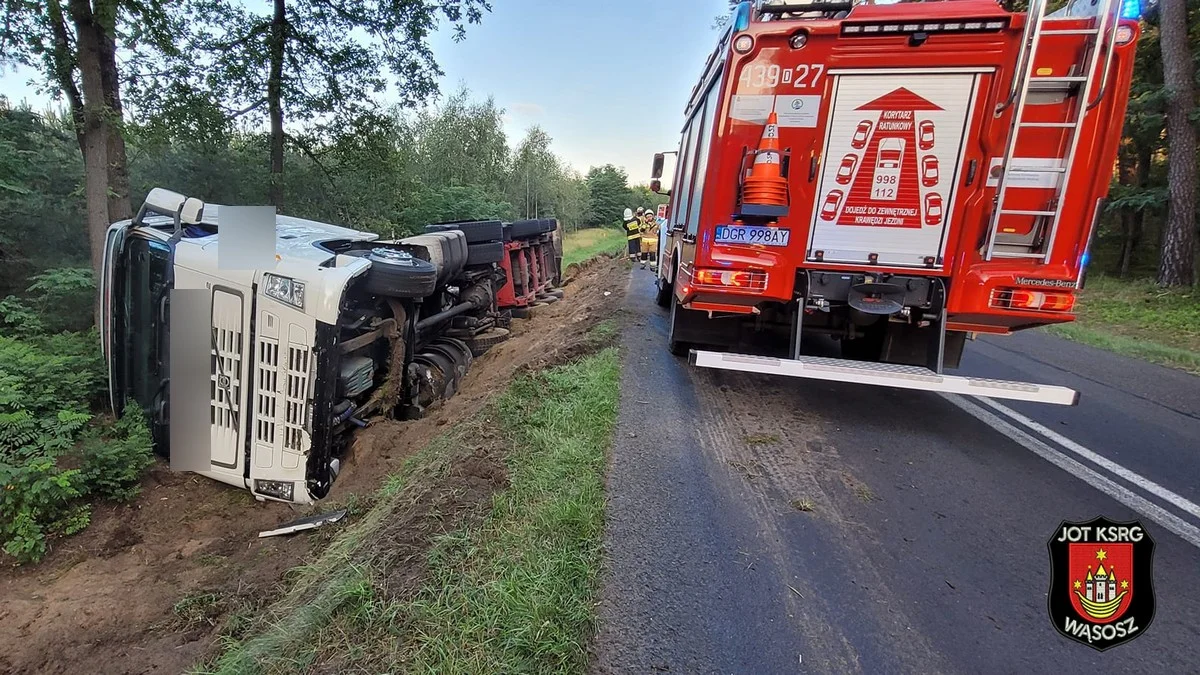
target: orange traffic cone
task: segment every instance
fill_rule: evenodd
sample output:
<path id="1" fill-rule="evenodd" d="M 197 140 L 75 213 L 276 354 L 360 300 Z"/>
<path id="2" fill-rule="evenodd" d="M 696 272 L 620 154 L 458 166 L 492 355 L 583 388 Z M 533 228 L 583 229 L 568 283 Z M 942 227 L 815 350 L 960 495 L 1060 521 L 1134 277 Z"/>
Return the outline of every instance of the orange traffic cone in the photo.
<path id="1" fill-rule="evenodd" d="M 781 160 L 782 156 L 779 146 L 779 135 L 776 113 L 772 112 L 768 118 L 750 174 L 745 180 L 742 198 L 742 204 L 748 204 L 786 207 L 788 202 L 788 188 L 786 179 L 782 175 Z"/>

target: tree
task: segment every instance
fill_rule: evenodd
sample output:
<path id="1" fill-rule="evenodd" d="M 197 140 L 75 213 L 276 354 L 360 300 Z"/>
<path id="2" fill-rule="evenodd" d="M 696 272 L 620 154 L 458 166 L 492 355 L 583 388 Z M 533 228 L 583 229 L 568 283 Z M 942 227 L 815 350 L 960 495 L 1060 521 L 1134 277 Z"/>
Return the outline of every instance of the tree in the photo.
<path id="1" fill-rule="evenodd" d="M 632 198 L 628 187 L 626 171 L 609 164 L 599 167 L 592 167 L 587 174 L 586 182 L 589 193 L 589 201 L 584 223 L 590 226 L 601 226 L 614 224 L 620 221 L 624 208 L 632 208 L 637 205 L 631 203 Z"/>
<path id="2" fill-rule="evenodd" d="M 441 74 L 428 45 L 429 34 L 443 17 L 453 24 L 457 39 L 464 37 L 464 23 L 477 23 L 490 7 L 484 0 L 273 0 L 266 13 L 224 0 L 193 0 L 193 16 L 202 23 L 194 50 L 187 50 L 203 59 L 193 77 L 196 84 L 224 103 L 229 116 L 262 120 L 264 106 L 270 131 L 270 203 L 282 207 L 285 145 L 289 144 L 311 156 L 314 145 L 357 117 L 378 107 L 375 97 L 386 90 L 385 69 L 394 74 L 393 92 L 404 105 L 423 101 L 436 92 L 436 77 Z M 305 133 L 287 130 L 285 120 L 302 125 Z"/>
<path id="3" fill-rule="evenodd" d="M 497 107 L 493 98 L 489 97 L 482 102 L 472 101 L 470 92 L 461 84 L 459 89 L 439 106 L 423 110 L 416 115 L 415 120 L 407 131 L 416 152 L 417 170 L 426 184 L 452 186 L 476 185 L 497 191 L 502 190 L 508 173 L 509 153 L 506 134 L 503 129 L 503 110 Z"/>
<path id="4" fill-rule="evenodd" d="M 102 262 L 105 231 L 110 223 L 130 217 L 129 186 L 123 124 L 121 77 L 117 66 L 118 34 L 129 38 L 123 46 L 132 62 L 137 62 L 146 47 L 165 53 L 172 52 L 172 24 L 160 0 L 67 0 L 65 8 L 61 0 L 6 0 L 0 20 L 0 65 L 16 63 L 40 69 L 50 89 L 66 98 L 78 146 L 84 160 L 84 192 L 86 199 L 86 220 L 92 269 L 98 273 Z"/>
<path id="5" fill-rule="evenodd" d="M 535 125 L 530 128 L 514 152 L 508 192 L 510 201 L 518 207 L 519 214 L 524 218 L 534 218 L 554 215 L 554 199 L 558 181 L 563 170 L 558 159 L 550 150 L 552 138 L 543 130 Z"/>
<path id="6" fill-rule="evenodd" d="M 1168 163 L 1167 186 L 1169 195 L 1168 212 L 1161 251 L 1158 282 L 1166 287 L 1195 284 L 1196 194 L 1197 186 L 1196 163 L 1196 131 L 1191 118 L 1196 106 L 1193 57 L 1188 42 L 1188 9 L 1183 0 L 1164 2 L 1159 5 L 1163 79 L 1166 89 L 1166 127 L 1168 146 Z"/>
<path id="7" fill-rule="evenodd" d="M 51 114 L 38 115 L 27 107 L 9 108 L 5 100 L 0 96 L 0 298 L 25 290 L 30 277 L 47 268 L 66 266 L 86 266 L 89 259 L 88 245 L 79 224 L 85 221 L 85 212 L 77 193 L 82 177 L 82 163 L 72 121 L 68 118 Z"/>

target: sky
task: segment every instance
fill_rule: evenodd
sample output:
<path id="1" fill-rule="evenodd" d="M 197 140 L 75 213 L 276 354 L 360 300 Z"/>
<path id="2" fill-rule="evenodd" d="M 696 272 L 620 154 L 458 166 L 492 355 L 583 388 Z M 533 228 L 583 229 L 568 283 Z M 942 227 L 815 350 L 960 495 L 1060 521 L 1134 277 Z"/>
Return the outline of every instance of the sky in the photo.
<path id="1" fill-rule="evenodd" d="M 468 26 L 466 40 L 455 43 L 447 29 L 432 37 L 434 55 L 445 74 L 440 88 L 448 94 L 464 83 L 476 99 L 492 95 L 505 112 L 505 130 L 513 147 L 531 125 L 540 125 L 553 139 L 553 151 L 583 174 L 591 166 L 609 163 L 625 168 L 632 183 L 647 183 L 653 153 L 677 148 L 687 99 L 719 34 L 711 28 L 715 17 L 725 12 L 726 0 L 559 0 L 492 0 L 493 11 L 484 16 L 481 24 Z M 0 73 L 0 92 L 16 104 L 25 99 L 36 108 L 43 108 L 49 100 L 26 83 L 36 74 L 26 71 Z"/>

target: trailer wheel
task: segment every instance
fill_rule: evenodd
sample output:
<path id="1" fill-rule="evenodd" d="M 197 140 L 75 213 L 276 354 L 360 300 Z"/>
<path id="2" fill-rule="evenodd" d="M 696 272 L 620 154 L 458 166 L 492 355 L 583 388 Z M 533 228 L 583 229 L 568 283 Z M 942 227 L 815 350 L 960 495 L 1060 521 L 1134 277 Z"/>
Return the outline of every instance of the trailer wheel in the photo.
<path id="1" fill-rule="evenodd" d="M 406 252 L 394 249 L 376 248 L 366 258 L 373 263 L 366 273 L 364 288 L 369 292 L 379 296 L 409 298 L 422 298 L 432 294 L 435 290 L 438 276 L 438 269 L 434 264 L 412 256 Z"/>
<path id="2" fill-rule="evenodd" d="M 531 219 L 529 220 L 522 220 L 511 223 L 508 228 L 509 237 L 513 239 L 519 239 L 533 237 L 548 231 L 542 219 Z"/>
<path id="3" fill-rule="evenodd" d="M 504 251 L 504 246 L 502 242 L 490 242 L 486 243 L 476 243 L 468 245 L 467 266 L 485 265 L 499 263 L 503 259 Z"/>
<path id="4" fill-rule="evenodd" d="M 503 328 L 492 328 L 471 338 L 463 340 L 468 346 L 472 355 L 477 358 L 482 355 L 492 347 L 507 340 L 510 335 L 510 331 Z"/>
<path id="5" fill-rule="evenodd" d="M 431 224 L 425 227 L 425 232 L 438 232 L 450 230 L 461 230 L 464 234 L 468 244 L 473 244 L 499 241 L 503 239 L 502 223 L 498 220 L 484 220 L 482 221 L 467 221 Z"/>

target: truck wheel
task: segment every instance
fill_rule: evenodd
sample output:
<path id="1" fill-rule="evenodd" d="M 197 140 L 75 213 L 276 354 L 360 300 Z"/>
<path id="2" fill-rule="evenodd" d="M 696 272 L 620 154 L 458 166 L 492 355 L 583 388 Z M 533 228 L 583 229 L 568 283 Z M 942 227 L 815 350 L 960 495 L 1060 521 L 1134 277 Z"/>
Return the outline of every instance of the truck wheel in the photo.
<path id="1" fill-rule="evenodd" d="M 509 225 L 509 236 L 513 239 L 520 239 L 533 237 L 548 231 L 542 220 L 538 219 L 525 220 L 515 221 Z"/>
<path id="2" fill-rule="evenodd" d="M 498 263 L 503 259 L 504 251 L 504 246 L 502 242 L 489 242 L 487 243 L 479 243 L 469 244 L 466 264 L 470 266 L 483 265 Z"/>
<path id="3" fill-rule="evenodd" d="M 671 306 L 671 298 L 673 294 L 673 285 L 666 282 L 662 277 L 657 278 L 657 291 L 655 297 L 655 303 L 660 307 L 666 308 Z"/>
<path id="4" fill-rule="evenodd" d="M 684 318 L 684 314 L 687 310 L 679 307 L 678 300 L 672 291 L 670 295 L 669 307 L 670 305 L 670 326 L 668 338 L 668 349 L 670 353 L 676 356 L 686 356 L 690 348 L 690 344 L 682 341 L 680 338 L 682 334 L 681 325 Z"/>
<path id="5" fill-rule="evenodd" d="M 366 257 L 372 264 L 366 273 L 364 288 L 372 294 L 389 297 L 412 298 L 422 298 L 430 295 L 435 291 L 438 275 L 438 269 L 434 264 L 417 258 L 406 252 L 387 248 L 376 248 Z"/>
<path id="6" fill-rule="evenodd" d="M 464 340 L 474 357 L 479 357 L 495 345 L 505 341 L 509 338 L 510 334 L 509 330 L 502 328 L 493 328 L 468 339 Z"/>
<path id="7" fill-rule="evenodd" d="M 483 220 L 481 221 L 469 221 L 438 223 L 426 226 L 425 232 L 439 232 L 451 230 L 461 230 L 464 234 L 468 244 L 484 243 L 503 240 L 502 222 L 498 220 Z"/>

